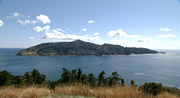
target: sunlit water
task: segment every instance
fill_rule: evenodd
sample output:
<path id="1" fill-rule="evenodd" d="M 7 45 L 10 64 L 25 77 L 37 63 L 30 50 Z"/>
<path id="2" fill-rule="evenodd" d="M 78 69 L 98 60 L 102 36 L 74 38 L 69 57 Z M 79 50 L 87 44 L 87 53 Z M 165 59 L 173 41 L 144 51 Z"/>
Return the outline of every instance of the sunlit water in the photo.
<path id="1" fill-rule="evenodd" d="M 145 82 L 160 82 L 168 86 L 174 86 L 180 88 L 180 50 L 160 50 L 168 53 L 164 54 L 154 54 L 144 55 L 122 56 L 16 56 L 15 54 L 21 50 L 23 49 L 0 49 L 0 70 L 6 70 L 13 74 L 14 75 L 24 75 L 24 73 L 28 71 L 32 71 L 32 69 L 37 69 L 42 73 L 46 75 L 48 80 L 55 80 L 59 79 L 62 71 L 62 68 L 73 69 L 81 68 L 82 69 L 84 73 L 88 74 L 89 73 L 93 73 L 97 76 L 98 75 L 100 71 L 104 70 L 106 72 L 106 76 L 110 76 L 112 72 L 117 71 L 120 75 L 124 79 L 126 83 L 128 83 L 133 79 L 137 85 L 141 85 Z"/>

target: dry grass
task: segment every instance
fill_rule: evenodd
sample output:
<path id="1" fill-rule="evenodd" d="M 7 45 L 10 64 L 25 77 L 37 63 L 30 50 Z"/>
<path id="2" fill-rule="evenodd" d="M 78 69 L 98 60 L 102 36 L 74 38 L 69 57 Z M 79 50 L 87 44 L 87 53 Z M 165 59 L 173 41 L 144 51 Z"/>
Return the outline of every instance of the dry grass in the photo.
<path id="1" fill-rule="evenodd" d="M 75 85 L 73 86 L 59 86 L 55 88 L 55 94 L 59 94 L 72 95 L 77 95 L 92 96 L 98 98 L 179 98 L 178 96 L 170 94 L 166 92 L 164 92 L 155 97 L 151 95 L 146 95 L 142 92 L 138 90 L 139 89 L 135 87 L 131 87 L 123 86 L 125 87 L 120 86 L 108 87 L 101 87 L 93 88 L 93 89 L 88 86 L 80 85 Z"/>
<path id="2" fill-rule="evenodd" d="M 138 91 L 138 89 L 134 87 L 125 87 L 127 86 L 123 87 L 119 86 L 109 87 L 100 87 L 92 89 L 88 86 L 80 85 L 76 85 L 74 86 L 60 86 L 55 88 L 55 94 L 59 94 L 76 95 L 93 96 L 99 98 L 152 98 L 152 97 L 148 95 L 144 95 L 141 91 Z"/>
<path id="3" fill-rule="evenodd" d="M 0 89 L 0 98 L 41 98 L 41 97 L 49 95 L 51 92 L 50 90 L 46 88 L 42 88 L 41 86 L 41 88 L 32 86 L 33 87 L 27 87 L 17 88 L 11 87 L 7 87 Z"/>
<path id="4" fill-rule="evenodd" d="M 180 98 L 176 95 L 170 94 L 166 92 L 160 94 L 156 97 L 159 98 Z"/>
<path id="5" fill-rule="evenodd" d="M 5 87 L 0 89 L 0 98 L 42 98 L 43 96 L 60 94 L 61 95 L 77 95 L 90 96 L 98 98 L 179 98 L 178 96 L 170 94 L 165 92 L 158 95 L 159 96 L 154 97 L 150 95 L 146 95 L 140 91 L 135 87 L 131 87 L 123 86 L 125 87 L 120 86 L 108 87 L 102 87 L 90 88 L 89 86 L 83 85 L 76 85 L 78 84 L 71 86 L 58 86 L 56 87 L 54 92 L 48 89 L 49 88 L 41 87 L 32 86 L 30 87 L 23 87 L 19 88 L 9 87 Z"/>

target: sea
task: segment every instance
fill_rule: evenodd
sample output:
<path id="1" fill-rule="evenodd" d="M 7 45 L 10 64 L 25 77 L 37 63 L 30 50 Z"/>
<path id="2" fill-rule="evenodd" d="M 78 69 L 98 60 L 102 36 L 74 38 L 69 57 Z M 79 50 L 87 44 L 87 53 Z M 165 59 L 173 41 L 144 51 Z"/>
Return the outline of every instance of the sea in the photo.
<path id="1" fill-rule="evenodd" d="M 0 48 L 0 71 L 5 70 L 9 72 L 14 75 L 24 75 L 26 71 L 27 72 L 31 72 L 34 69 L 38 69 L 40 73 L 45 74 L 47 78 L 47 80 L 57 80 L 61 77 L 62 69 L 63 68 L 69 69 L 69 70 L 81 68 L 84 74 L 95 73 L 93 74 L 97 77 L 100 72 L 104 70 L 105 72 L 105 76 L 110 76 L 112 72 L 118 71 L 117 72 L 119 73 L 120 77 L 124 79 L 126 84 L 129 84 L 131 80 L 134 80 L 136 85 L 141 85 L 145 83 L 146 82 L 154 82 L 161 83 L 166 86 L 168 86 L 180 88 L 180 50 L 158 50 L 156 51 L 163 52 L 167 52 L 164 54 L 149 54 L 133 55 L 129 55 L 107 56 L 16 56 L 16 52 L 17 53 L 23 49 L 5 48 Z"/>

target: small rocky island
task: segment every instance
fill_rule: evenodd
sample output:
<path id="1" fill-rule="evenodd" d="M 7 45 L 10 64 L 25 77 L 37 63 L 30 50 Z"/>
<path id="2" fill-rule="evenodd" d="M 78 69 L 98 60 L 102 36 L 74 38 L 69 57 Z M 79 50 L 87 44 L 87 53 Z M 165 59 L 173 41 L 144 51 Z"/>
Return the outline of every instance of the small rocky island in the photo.
<path id="1" fill-rule="evenodd" d="M 65 42 L 49 43 L 45 43 L 34 46 L 31 47 L 23 50 L 16 54 L 19 56 L 76 56 L 93 55 L 97 56 L 108 55 L 123 55 L 140 54 L 150 54 L 159 53 L 156 51 L 144 48 L 126 47 L 125 47 L 118 45 L 106 44 L 100 45 L 88 42 L 85 42 L 81 40 L 78 40 L 70 42 Z"/>

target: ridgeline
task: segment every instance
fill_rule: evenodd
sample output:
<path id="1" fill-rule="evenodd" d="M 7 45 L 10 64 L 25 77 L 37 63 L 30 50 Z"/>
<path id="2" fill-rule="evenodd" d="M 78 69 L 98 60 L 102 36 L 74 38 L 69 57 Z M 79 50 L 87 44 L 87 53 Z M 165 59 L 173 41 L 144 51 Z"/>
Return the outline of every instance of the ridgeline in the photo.
<path id="1" fill-rule="evenodd" d="M 108 55 L 123 55 L 140 54 L 150 54 L 159 53 L 156 51 L 144 48 L 126 47 L 125 47 L 118 45 L 106 44 L 100 45 L 88 42 L 85 42 L 80 40 L 76 40 L 76 41 L 69 42 L 65 42 L 49 43 L 45 43 L 34 46 L 31 47 L 23 50 L 16 54 L 19 56 L 76 56 L 93 55 L 97 56 Z"/>

